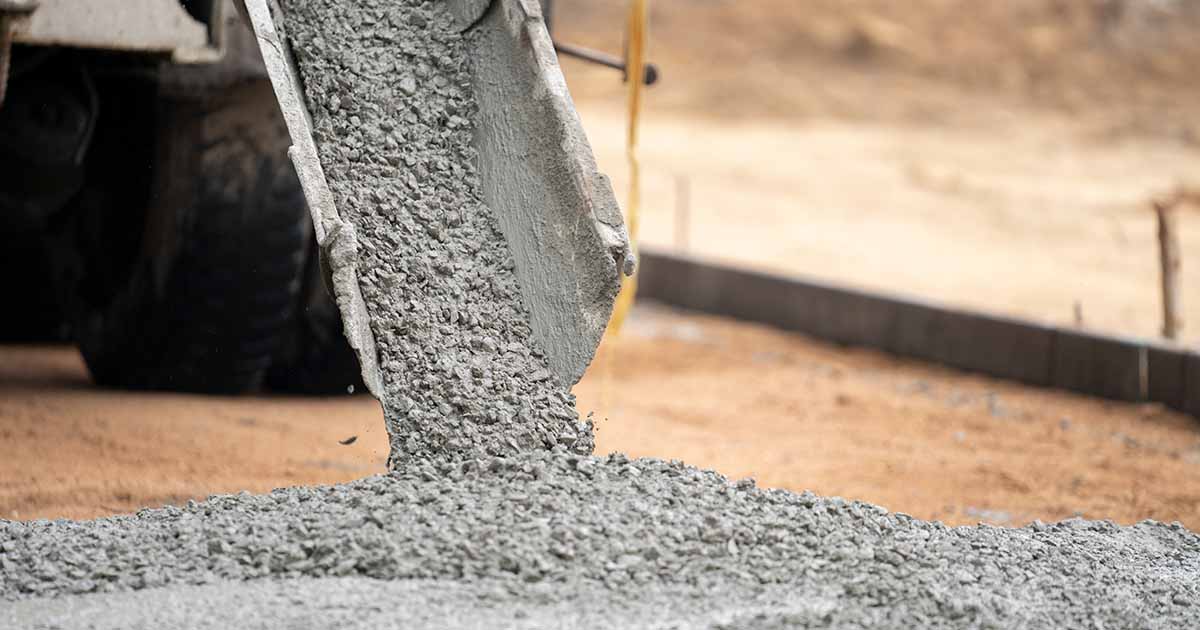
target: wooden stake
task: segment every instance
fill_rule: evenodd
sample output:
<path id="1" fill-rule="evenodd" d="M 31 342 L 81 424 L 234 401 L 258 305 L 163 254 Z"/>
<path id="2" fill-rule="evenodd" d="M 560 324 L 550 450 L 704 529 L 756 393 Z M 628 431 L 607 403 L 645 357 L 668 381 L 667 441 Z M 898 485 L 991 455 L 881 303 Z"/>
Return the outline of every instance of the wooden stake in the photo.
<path id="1" fill-rule="evenodd" d="M 1155 201 L 1153 205 L 1157 216 L 1160 260 L 1163 319 L 1162 334 L 1166 339 L 1177 340 L 1183 327 L 1181 312 L 1181 290 L 1180 286 L 1181 254 L 1175 219 L 1175 203 Z"/>

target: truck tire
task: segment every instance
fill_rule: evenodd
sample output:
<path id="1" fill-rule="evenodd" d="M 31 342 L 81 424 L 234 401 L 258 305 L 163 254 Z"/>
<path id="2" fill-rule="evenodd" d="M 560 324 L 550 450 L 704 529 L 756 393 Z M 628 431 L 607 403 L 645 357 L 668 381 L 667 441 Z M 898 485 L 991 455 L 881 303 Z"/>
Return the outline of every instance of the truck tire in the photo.
<path id="1" fill-rule="evenodd" d="M 142 222 L 123 229 L 141 233 L 131 263 L 122 265 L 112 253 L 113 230 L 121 230 L 113 202 L 82 204 L 80 225 L 84 264 L 73 328 L 85 360 L 97 384 L 120 388 L 232 394 L 259 388 L 295 314 L 311 231 L 299 184 L 286 153 L 288 137 L 268 82 L 254 81 L 233 87 L 211 98 L 162 102 L 158 108 L 147 207 Z M 113 160 L 105 139 L 118 144 L 135 121 L 107 120 L 101 115 L 92 157 Z M 121 113 L 121 107 L 110 104 L 104 111 Z M 136 172 L 137 163 L 122 166 Z M 103 181 L 91 190 L 105 190 Z"/>
<path id="2" fill-rule="evenodd" d="M 13 50 L 6 101 L 0 106 L 0 281 L 13 302 L 0 310 L 0 342 L 61 343 L 68 340 L 65 315 L 53 282 L 55 252 L 45 236 L 60 220 L 63 212 L 82 185 L 85 176 L 81 158 L 86 154 L 97 110 L 93 85 L 87 73 L 68 55 L 49 51 Z"/>

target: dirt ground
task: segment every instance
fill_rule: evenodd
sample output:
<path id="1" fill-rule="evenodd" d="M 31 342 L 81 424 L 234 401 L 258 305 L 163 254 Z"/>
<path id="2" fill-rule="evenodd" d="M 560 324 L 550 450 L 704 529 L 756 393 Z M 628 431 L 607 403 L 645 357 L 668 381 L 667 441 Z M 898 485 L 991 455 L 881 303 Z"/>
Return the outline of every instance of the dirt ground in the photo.
<path id="1" fill-rule="evenodd" d="M 920 517 L 961 524 L 983 521 L 1008 525 L 1080 515 L 1129 523 L 1148 517 L 1200 528 L 1200 423 L 1153 405 L 1117 404 L 968 375 L 868 352 L 833 347 L 767 328 L 641 306 L 618 344 L 609 344 L 577 390 L 581 411 L 596 411 L 599 450 L 680 459 L 737 477 L 754 476 L 760 484 L 865 500 Z M 340 482 L 383 471 L 387 446 L 378 404 L 364 396 L 327 399 L 202 397 L 171 394 L 130 394 L 91 387 L 77 353 L 71 349 L 0 346 L 0 518 L 18 519 L 102 516 L 227 492 L 260 492 L 287 485 Z"/>
<path id="2" fill-rule="evenodd" d="M 656 0 L 652 17 L 652 57 L 662 68 L 662 82 L 648 91 L 641 151 L 644 187 L 643 242 L 710 258 L 1057 323 L 1076 323 L 1076 304 L 1084 325 L 1114 333 L 1153 336 L 1161 329 L 1156 228 L 1149 201 L 1179 186 L 1200 184 L 1200 88 L 1188 70 L 1200 62 L 1200 2 L 1024 0 L 983 5 L 967 0 L 920 0 L 913 2 L 812 0 L 797 6 L 784 0 L 752 2 Z M 619 74 L 568 60 L 564 66 L 598 158 L 621 192 L 626 188 L 623 97 Z M 620 51 L 621 4 L 560 0 L 557 37 L 613 51 Z M 1189 253 L 1200 251 L 1200 213 L 1190 209 L 1179 221 L 1184 254 L 1184 287 L 1200 287 Z M 1200 300 L 1185 299 L 1185 342 L 1200 343 Z"/>

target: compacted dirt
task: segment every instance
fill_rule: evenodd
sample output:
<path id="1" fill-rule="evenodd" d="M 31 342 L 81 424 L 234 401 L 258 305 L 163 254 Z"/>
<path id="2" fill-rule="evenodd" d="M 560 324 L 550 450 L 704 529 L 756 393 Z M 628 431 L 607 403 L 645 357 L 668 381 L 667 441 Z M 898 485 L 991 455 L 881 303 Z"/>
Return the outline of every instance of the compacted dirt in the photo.
<path id="1" fill-rule="evenodd" d="M 334 399 L 220 398 L 174 394 L 137 394 L 99 389 L 90 384 L 81 358 L 73 348 L 7 347 L 0 349 L 0 501 L 0 519 L 85 518 L 136 511 L 140 507 L 182 502 L 216 492 L 262 491 L 281 486 L 349 480 L 381 471 L 387 456 L 387 438 L 378 402 L 364 395 Z M 342 446 L 337 441 L 357 436 L 353 445 Z"/>
<path id="2" fill-rule="evenodd" d="M 1148 518 L 1200 528 L 1200 422 L 1155 406 L 1118 404 L 968 375 L 870 352 L 837 348 L 771 329 L 647 306 L 637 309 L 621 341 L 606 346 L 577 391 L 581 411 L 596 410 L 598 451 L 679 459 L 736 477 L 755 476 L 760 485 L 856 498 L 919 517 L 957 524 L 984 522 L 1011 525 L 1080 515 L 1129 523 Z M 239 490 L 261 492 L 283 486 L 347 481 L 384 470 L 388 444 L 378 403 L 364 395 L 330 399 L 200 397 L 168 394 L 132 394 L 92 388 L 73 349 L 0 347 L 0 519 L 97 517 Z"/>

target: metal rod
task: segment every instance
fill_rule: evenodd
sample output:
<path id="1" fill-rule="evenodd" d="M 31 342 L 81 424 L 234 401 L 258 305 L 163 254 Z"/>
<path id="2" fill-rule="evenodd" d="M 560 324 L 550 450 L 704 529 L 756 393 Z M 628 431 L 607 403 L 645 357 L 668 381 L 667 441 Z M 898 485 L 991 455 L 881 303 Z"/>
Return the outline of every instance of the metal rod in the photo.
<path id="1" fill-rule="evenodd" d="M 589 62 L 619 70 L 628 75 L 624 60 L 619 57 L 602 52 L 575 45 L 554 41 L 555 51 L 560 54 L 580 59 Z M 643 83 L 648 86 L 657 83 L 659 76 L 659 71 L 654 64 L 647 63 L 644 70 Z"/>

